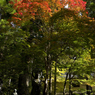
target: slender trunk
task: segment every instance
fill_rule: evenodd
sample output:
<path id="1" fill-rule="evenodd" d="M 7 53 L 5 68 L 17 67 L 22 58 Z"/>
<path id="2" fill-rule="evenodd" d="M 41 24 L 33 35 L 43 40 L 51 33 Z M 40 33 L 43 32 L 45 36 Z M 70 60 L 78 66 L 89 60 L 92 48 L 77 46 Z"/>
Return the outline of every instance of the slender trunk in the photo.
<path id="1" fill-rule="evenodd" d="M 72 83 L 71 79 L 71 75 L 70 70 L 72 69 L 69 69 L 69 95 L 72 95 L 71 87 Z"/>
<path id="2" fill-rule="evenodd" d="M 49 56 L 45 57 L 45 61 L 46 73 L 44 85 L 44 88 L 43 95 L 47 95 L 48 91 L 48 77 L 49 65 L 48 61 L 48 57 Z"/>
<path id="3" fill-rule="evenodd" d="M 87 95 L 91 95 L 92 89 L 92 87 L 88 85 L 86 85 Z M 87 80 L 88 80 L 87 76 L 86 79 Z"/>
<path id="4" fill-rule="evenodd" d="M 50 50 L 50 42 L 48 43 L 47 41 L 47 45 L 45 51 L 47 55 L 45 58 L 45 63 L 46 71 L 46 75 L 44 84 L 44 88 L 43 95 L 47 95 L 48 91 L 48 77 L 49 71 L 51 68 L 51 56 L 49 52 Z M 48 31 L 48 37 L 50 35 Z M 50 85 L 49 85 L 50 87 L 52 86 Z M 51 78 L 51 73 L 50 76 Z M 50 72 L 51 72 L 51 71 L 50 70 Z"/>
<path id="5" fill-rule="evenodd" d="M 47 95 L 48 89 L 48 67 L 46 70 L 46 75 L 44 84 L 44 88 L 43 95 Z"/>
<path id="6" fill-rule="evenodd" d="M 50 72 L 49 83 L 49 95 L 51 95 L 52 91 L 52 84 L 51 73 L 51 65 L 50 68 Z"/>
<path id="7" fill-rule="evenodd" d="M 51 95 L 52 91 L 52 82 L 51 73 L 52 69 L 51 64 L 51 55 L 49 53 L 49 95 Z M 50 47 L 50 41 L 49 43 L 49 49 Z"/>
<path id="8" fill-rule="evenodd" d="M 63 91 L 63 95 L 65 95 L 66 83 L 67 83 L 68 73 L 66 75 L 64 86 Z"/>
<path id="9" fill-rule="evenodd" d="M 54 95 L 56 95 L 56 79 L 57 67 L 56 68 L 57 62 L 55 62 L 55 70 L 54 81 Z"/>

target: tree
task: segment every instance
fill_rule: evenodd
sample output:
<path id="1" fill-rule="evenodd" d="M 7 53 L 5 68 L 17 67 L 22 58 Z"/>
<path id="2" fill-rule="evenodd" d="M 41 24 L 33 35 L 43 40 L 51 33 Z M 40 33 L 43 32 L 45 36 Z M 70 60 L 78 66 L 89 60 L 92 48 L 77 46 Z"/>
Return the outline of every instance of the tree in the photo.
<path id="1" fill-rule="evenodd" d="M 80 68 L 82 69 L 81 65 L 82 66 L 84 65 L 86 68 L 86 66 L 89 67 L 91 66 L 91 64 L 87 65 L 87 62 L 92 62 L 92 60 L 90 56 L 89 57 L 87 61 L 83 61 L 82 64 L 81 63 L 73 62 L 73 61 L 76 57 L 76 60 L 80 59 L 82 54 L 83 56 L 84 54 L 84 58 L 82 55 L 83 60 L 87 58 L 85 54 L 88 51 L 90 53 L 88 54 L 89 56 L 91 51 L 89 51 L 91 47 L 90 48 L 91 43 L 91 39 L 94 37 L 90 35 L 95 35 L 91 33 L 93 32 L 93 29 L 91 29 L 90 33 L 88 30 L 91 25 L 92 27 L 93 22 L 91 21 L 94 21 L 89 19 L 92 19 L 84 16 L 81 17 L 83 18 L 78 17 L 78 15 L 73 12 L 71 12 L 71 15 L 69 10 L 63 10 L 59 12 L 54 15 L 51 19 L 51 23 L 54 23 L 51 25 L 55 25 L 55 29 L 57 32 L 57 36 L 58 34 L 60 35 L 61 33 L 61 36 L 59 36 L 61 40 L 59 40 L 64 42 L 67 47 L 65 47 L 67 48 L 63 51 L 67 53 L 65 54 L 69 56 L 68 57 L 69 62 L 65 63 L 64 62 L 64 61 L 62 62 L 65 64 L 61 65 L 67 68 L 68 68 L 67 74 L 68 74 L 68 72 L 70 77 L 72 73 L 73 75 L 74 73 L 78 75 L 82 74 L 82 72 L 79 72 L 79 70 L 76 68 Z M 87 75 L 90 76 L 92 71 L 93 70 L 89 69 L 89 73 L 88 74 L 88 69 L 85 69 L 85 79 Z M 69 11 L 69 16 L 65 16 L 64 13 L 66 14 L 67 12 L 67 15 Z M 70 79 L 68 80 L 72 80 L 72 79 L 71 76 Z M 63 60 L 67 59 L 68 58 L 64 58 Z M 77 71 L 78 70 L 78 72 L 78 73 L 74 71 Z M 70 84 L 70 88 L 71 90 L 71 86 Z M 62 54 L 61 56 L 63 57 Z M 89 34 L 89 38 L 88 37 Z M 88 39 L 90 38 L 90 40 Z M 85 50 L 87 49 L 87 51 Z M 86 52 L 84 53 L 82 52 Z M 67 49 L 68 48 L 70 49 Z M 84 47 L 84 50 L 83 49 Z M 66 82 L 65 83 L 66 85 Z M 71 82 L 70 83 L 71 85 Z M 70 92 L 71 94 L 71 91 Z"/>
<path id="2" fill-rule="evenodd" d="M 16 27 L 15 26 L 13 23 L 8 21 L 9 18 L 11 18 L 11 16 L 14 12 L 14 10 L 11 5 L 7 2 L 4 1 L 4 2 L 1 0 L 0 3 L 1 3 L 0 6 L 1 17 L 0 22 L 0 42 L 1 40 L 0 45 L 1 45 L 0 52 L 1 57 L 0 60 L 1 68 L 0 66 L 1 70 L 1 74 L 0 72 L 3 82 L 4 80 L 4 86 L 3 84 L 4 92 L 2 93 L 12 94 L 14 89 L 17 88 L 18 88 L 18 79 L 21 72 L 24 71 L 24 68 L 25 66 L 23 62 L 23 66 L 21 69 L 22 64 L 20 63 L 22 62 L 21 59 L 22 58 L 20 54 L 23 52 L 24 46 L 27 47 L 26 43 L 25 42 L 25 38 L 26 38 L 28 33 L 25 33 L 27 32 L 21 30 L 20 28 Z M 9 81 L 10 79 L 10 83 Z"/>
<path id="3" fill-rule="evenodd" d="M 86 8 L 88 11 L 88 16 L 94 18 L 95 18 L 95 14 L 94 16 L 95 10 L 95 1 L 93 0 L 83 0 L 87 2 L 86 7 Z"/>
<path id="4" fill-rule="evenodd" d="M 58 3 L 57 4 L 54 0 L 50 1 L 40 1 L 42 0 L 37 1 L 23 0 L 19 1 L 15 0 L 15 2 L 10 1 L 12 2 L 9 3 L 13 4 L 13 8 L 17 11 L 16 12 L 12 18 L 13 18 L 12 21 L 17 24 L 22 27 L 27 26 L 29 29 L 30 27 L 30 20 L 35 19 L 35 20 L 40 18 L 43 21 L 48 22 L 49 17 L 52 16 L 52 15 L 54 12 L 59 10 L 64 7 L 67 3 L 62 1 L 57 0 Z M 54 47 L 54 43 L 53 42 L 55 41 L 51 40 L 53 36 L 56 43 L 57 39 L 55 36 L 54 38 L 55 34 L 52 34 L 50 30 L 49 29 L 51 29 L 51 28 L 47 26 L 49 25 L 46 23 L 45 22 L 42 28 L 41 27 L 37 28 L 42 30 L 43 36 L 43 38 L 42 43 L 40 43 L 40 40 L 36 37 L 35 38 L 35 33 L 36 35 L 36 36 L 39 35 L 39 32 L 42 32 L 40 31 L 38 29 L 36 34 L 35 32 L 36 32 L 34 28 L 36 27 L 32 27 L 32 30 L 33 30 L 34 30 L 34 34 L 33 35 L 33 31 L 32 32 L 31 30 L 31 34 L 33 38 L 33 40 L 30 35 L 29 39 L 28 37 L 28 41 L 31 37 L 33 45 L 34 47 L 36 44 L 37 48 L 36 46 L 37 50 L 36 48 L 37 52 L 36 50 L 36 55 L 38 55 L 38 52 L 37 51 L 40 50 L 44 53 L 41 54 L 46 54 L 43 57 L 45 64 L 46 74 L 45 81 L 47 81 L 49 69 L 51 66 L 51 62 L 57 58 L 61 52 L 60 48 L 60 44 L 58 42 L 55 49 Z M 72 9 L 77 11 L 81 10 L 79 8 L 77 9 L 76 7 L 79 7 L 79 2 L 76 2 L 77 5 L 76 6 L 75 8 L 73 7 L 72 6 L 73 3 L 75 3 L 75 1 L 68 1 L 71 10 Z M 52 48 L 56 50 L 57 46 L 58 44 L 59 46 L 58 52 L 55 53 L 55 51 L 51 50 Z M 22 54 L 22 58 L 23 57 L 25 58 L 28 55 L 26 53 L 22 53 Z M 84 4 L 80 3 L 80 7 L 84 9 L 85 3 Z M 44 91 L 44 95 L 46 94 L 45 89 L 47 89 L 47 84 L 45 84 Z M 30 61 L 30 59 L 26 61 L 25 60 L 22 62 L 24 62 L 28 63 L 26 62 Z M 58 55 L 56 54 L 59 53 L 58 56 L 54 57 L 54 54 Z M 30 30 L 28 29 L 26 30 L 24 30 L 28 32 Z M 39 46 L 40 45 L 38 44 L 42 44 L 43 47 Z M 29 44 L 31 48 L 31 43 L 29 43 Z M 34 20 L 31 22 L 34 23 Z M 38 47 L 40 48 L 38 50 L 37 46 Z M 36 56 L 33 56 L 34 59 L 35 57 Z M 34 62 L 37 60 L 33 60 Z M 23 55 L 27 55 L 26 56 L 23 56 Z M 39 59 L 38 58 L 38 57 L 35 58 Z M 52 58 L 50 57 L 53 56 Z M 43 18 L 44 16 L 44 20 Z M 48 29 L 46 28 L 50 28 Z M 45 47 L 44 45 L 45 43 Z M 35 55 L 35 53 L 33 54 Z M 39 27 L 39 24 L 38 25 Z M 33 50 L 33 47 L 32 48 Z"/>
<path id="5" fill-rule="evenodd" d="M 26 0 L 20 0 L 22 1 L 15 0 L 15 2 L 12 2 L 11 0 L 10 4 L 12 4 L 14 9 L 17 11 L 14 13 L 13 20 L 16 24 L 16 21 L 19 25 L 21 23 L 19 22 L 24 23 L 26 21 L 27 21 L 32 18 L 35 19 L 35 17 L 38 18 L 43 19 L 44 16 L 44 20 L 47 21 L 49 20 L 47 19 L 51 16 L 52 16 L 53 13 L 60 10 L 62 8 L 68 4 L 69 4 L 70 9 L 73 10 L 78 11 L 78 12 L 82 10 L 82 11 L 85 10 L 86 1 L 85 3 L 83 0 L 78 0 L 80 1 L 76 0 L 68 0 L 68 2 L 63 0 L 59 1 L 61 0 L 54 1 L 56 0 L 44 1 L 40 0 L 38 1 L 34 0 L 36 1 Z"/>

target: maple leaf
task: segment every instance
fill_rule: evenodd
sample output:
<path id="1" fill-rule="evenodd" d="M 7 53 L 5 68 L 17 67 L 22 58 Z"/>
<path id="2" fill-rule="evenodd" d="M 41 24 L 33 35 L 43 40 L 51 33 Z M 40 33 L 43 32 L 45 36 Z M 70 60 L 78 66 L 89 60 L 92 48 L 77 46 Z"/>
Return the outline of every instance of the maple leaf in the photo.
<path id="1" fill-rule="evenodd" d="M 39 0 L 21 0 L 19 1 L 15 0 L 15 2 L 10 2 L 10 4 L 12 4 L 14 9 L 16 10 L 16 14 L 13 15 L 17 17 L 16 18 L 21 18 L 21 19 L 18 20 L 23 20 L 22 18 L 24 17 L 28 18 L 26 19 L 29 20 L 29 17 L 33 18 L 38 17 L 42 17 L 42 19 L 47 20 L 51 15 L 52 17 L 52 14 L 61 10 L 61 8 L 64 8 L 68 3 L 69 7 L 70 10 L 81 11 L 81 10 L 84 11 L 86 6 L 86 2 L 85 2 L 82 0 L 71 0 L 65 1 L 67 0 L 60 0 L 62 1 L 58 0 L 45 0 L 47 1 Z M 14 19 L 15 21 L 15 17 Z"/>
<path id="2" fill-rule="evenodd" d="M 18 13 L 22 16 L 23 13 L 20 12 Z"/>

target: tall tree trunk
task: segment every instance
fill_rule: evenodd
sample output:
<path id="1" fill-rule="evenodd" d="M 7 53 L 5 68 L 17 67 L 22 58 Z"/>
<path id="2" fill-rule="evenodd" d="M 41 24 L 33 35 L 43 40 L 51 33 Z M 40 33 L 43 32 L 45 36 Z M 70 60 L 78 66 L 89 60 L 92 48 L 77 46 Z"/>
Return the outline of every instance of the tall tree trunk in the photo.
<path id="1" fill-rule="evenodd" d="M 66 84 L 67 82 L 68 74 L 67 72 L 64 84 L 63 93 L 63 95 L 65 95 Z"/>
<path id="2" fill-rule="evenodd" d="M 87 95 L 91 95 L 92 89 L 92 87 L 88 85 L 86 85 Z M 87 76 L 86 79 L 87 80 L 88 80 Z"/>
<path id="3" fill-rule="evenodd" d="M 46 74 L 45 78 L 44 87 L 43 95 L 47 95 L 48 91 L 48 65 L 46 69 Z"/>
<path id="4" fill-rule="evenodd" d="M 47 95 L 48 91 L 48 76 L 49 68 L 49 64 L 48 53 L 47 54 L 47 56 L 45 58 L 45 64 L 46 74 L 45 78 L 44 85 L 43 95 Z M 47 50 L 45 51 L 47 52 Z"/>
<path id="5" fill-rule="evenodd" d="M 54 95 L 56 95 L 56 78 L 57 68 L 56 64 L 57 66 L 57 62 L 55 62 L 55 70 L 54 81 Z"/>
<path id="6" fill-rule="evenodd" d="M 35 82 L 35 80 L 32 80 L 32 88 L 31 95 L 40 95 L 40 87 L 41 85 L 40 84 Z"/>
<path id="7" fill-rule="evenodd" d="M 27 77 L 27 74 L 21 74 L 19 75 L 18 88 L 18 95 L 29 95 L 28 88 L 26 83 L 27 79 L 26 81 Z"/>
<path id="8" fill-rule="evenodd" d="M 52 64 L 51 61 L 51 57 L 50 53 L 48 57 L 49 63 L 49 95 L 53 94 L 52 93 L 52 80 L 51 76 L 52 72 L 51 74 L 52 70 L 52 66 L 51 68 Z M 50 41 L 49 43 L 49 49 L 50 47 Z"/>
<path id="9" fill-rule="evenodd" d="M 70 73 L 71 68 L 69 68 L 69 95 L 72 95 L 71 86 L 72 86 L 71 75 L 71 71 Z"/>
<path id="10" fill-rule="evenodd" d="M 38 79 L 38 72 L 40 71 L 35 71 L 37 70 L 33 71 L 32 72 L 32 79 L 31 77 L 32 81 L 32 86 L 31 95 L 40 95 L 41 90 L 40 87 L 41 89 L 41 84 L 39 80 Z"/>
<path id="11" fill-rule="evenodd" d="M 52 91 L 52 84 L 51 73 L 51 65 L 50 67 L 50 71 L 49 82 L 49 95 L 51 95 Z"/>
<path id="12" fill-rule="evenodd" d="M 45 51 L 47 55 L 45 58 L 45 61 L 46 73 L 44 85 L 44 88 L 43 95 L 47 95 L 48 91 L 48 78 L 49 70 L 51 67 L 51 56 L 49 52 L 50 48 L 50 42 L 48 43 L 47 41 L 47 45 Z M 50 74 L 50 76 L 51 76 L 51 75 Z"/>

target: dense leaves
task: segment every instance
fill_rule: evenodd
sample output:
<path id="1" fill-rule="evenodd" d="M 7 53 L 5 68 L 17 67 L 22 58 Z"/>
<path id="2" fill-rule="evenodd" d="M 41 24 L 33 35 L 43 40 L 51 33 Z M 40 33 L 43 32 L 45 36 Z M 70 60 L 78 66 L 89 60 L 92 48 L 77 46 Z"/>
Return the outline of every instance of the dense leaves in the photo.
<path id="1" fill-rule="evenodd" d="M 10 1 L 10 4 L 12 4 L 14 9 L 16 10 L 16 11 L 13 17 L 13 21 L 17 23 L 20 22 L 29 21 L 27 20 L 34 18 L 32 19 L 39 18 L 44 18 L 42 19 L 47 20 L 51 15 L 52 17 L 52 14 L 58 11 L 62 8 L 63 8 L 68 4 L 69 7 L 68 8 L 72 10 L 74 10 L 78 12 L 82 10 L 83 11 L 85 10 L 86 2 L 85 2 L 81 0 L 76 1 L 78 0 L 71 0 L 67 1 L 61 0 L 62 1 L 58 0 L 57 1 L 55 0 L 46 1 L 40 0 L 38 1 L 34 0 L 36 1 L 32 0 L 34 1 L 28 0 L 23 0 L 17 1 L 19 0 L 14 0 L 14 2 L 12 1 Z"/>

